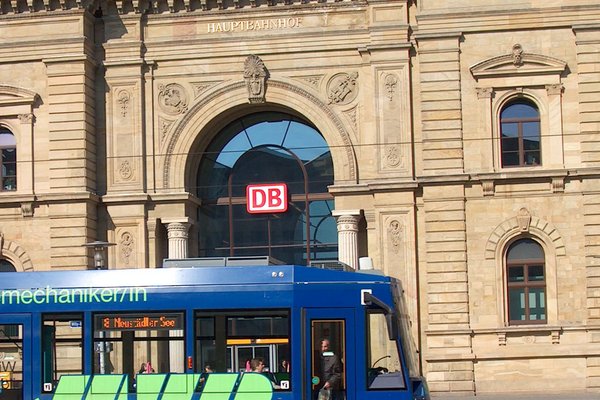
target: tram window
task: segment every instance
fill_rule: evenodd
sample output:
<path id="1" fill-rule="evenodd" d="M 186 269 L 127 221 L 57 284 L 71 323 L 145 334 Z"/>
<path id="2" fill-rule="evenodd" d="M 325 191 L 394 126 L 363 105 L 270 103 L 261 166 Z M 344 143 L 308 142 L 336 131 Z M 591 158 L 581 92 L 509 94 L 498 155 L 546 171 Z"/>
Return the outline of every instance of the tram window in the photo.
<path id="1" fill-rule="evenodd" d="M 197 312 L 195 322 L 195 346 L 196 352 L 195 365 L 196 371 L 203 371 L 206 365 L 210 365 L 215 372 L 238 372 L 250 370 L 250 363 L 253 358 L 262 358 L 265 366 L 263 372 L 273 383 L 276 390 L 290 390 L 290 342 L 289 311 L 273 311 L 221 312 Z"/>
<path id="2" fill-rule="evenodd" d="M 0 398 L 13 399 L 21 399 L 23 395 L 23 369 L 22 356 L 23 346 L 22 325 L 14 324 L 8 324 L 6 325 L 0 325 L 0 353 L 2 356 L 0 373 L 1 393 Z"/>
<path id="3" fill-rule="evenodd" d="M 83 374 L 83 326 L 82 328 L 83 314 L 78 314 L 47 314 L 43 315 L 42 335 L 42 354 L 40 361 L 42 364 L 42 386 L 44 391 L 51 391 L 55 388 L 58 381 L 62 375 L 75 374 Z"/>
<path id="4" fill-rule="evenodd" d="M 367 311 L 367 364 L 366 368 L 367 374 L 367 385 L 370 390 L 383 389 L 403 389 L 407 387 L 405 382 L 399 355 L 397 341 L 389 339 L 387 322 L 385 314 L 380 311 Z"/>
<path id="5" fill-rule="evenodd" d="M 184 314 L 180 312 L 173 313 L 99 314 L 94 315 L 94 349 L 95 353 L 94 372 L 102 374 L 129 374 L 130 391 L 134 391 L 135 377 L 141 373 L 184 373 Z"/>

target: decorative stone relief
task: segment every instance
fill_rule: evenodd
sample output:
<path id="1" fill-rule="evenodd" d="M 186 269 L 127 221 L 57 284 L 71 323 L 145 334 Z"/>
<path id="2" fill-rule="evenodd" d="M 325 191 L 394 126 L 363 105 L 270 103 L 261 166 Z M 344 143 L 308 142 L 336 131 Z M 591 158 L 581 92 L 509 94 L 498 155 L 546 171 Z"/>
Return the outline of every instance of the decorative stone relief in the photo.
<path id="1" fill-rule="evenodd" d="M 478 99 L 486 99 L 492 98 L 494 91 L 491 87 L 487 87 L 483 88 L 476 88 L 477 94 Z"/>
<path id="2" fill-rule="evenodd" d="M 495 184 L 493 180 L 482 180 L 482 185 L 483 195 L 486 196 L 493 196 L 495 193 Z"/>
<path id="3" fill-rule="evenodd" d="M 395 145 L 386 145 L 384 155 L 384 162 L 387 167 L 395 167 L 399 166 L 401 162 L 401 158 L 400 149 Z"/>
<path id="4" fill-rule="evenodd" d="M 398 80 L 397 76 L 393 74 L 387 74 L 384 79 L 384 82 L 386 95 L 389 101 L 392 101 L 397 88 Z"/>
<path id="5" fill-rule="evenodd" d="M 514 44 L 512 50 L 513 63 L 517 68 L 522 66 L 523 64 L 523 49 L 521 45 L 519 44 Z"/>
<path id="6" fill-rule="evenodd" d="M 22 216 L 25 217 L 33 217 L 34 213 L 34 206 L 33 202 L 22 202 L 21 205 Z"/>
<path id="7" fill-rule="evenodd" d="M 34 121 L 34 115 L 31 113 L 27 113 L 29 114 L 22 114 L 18 115 L 18 117 L 21 123 L 24 124 L 32 124 Z"/>
<path id="8" fill-rule="evenodd" d="M 159 91 L 158 96 L 159 107 L 166 113 L 172 115 L 178 115 L 186 112 L 188 105 L 187 95 L 183 86 L 175 83 L 164 85 L 160 84 L 158 87 Z"/>
<path id="9" fill-rule="evenodd" d="M 352 73 L 340 73 L 333 76 L 328 83 L 327 87 L 327 91 L 329 102 L 329 104 L 345 105 L 353 101 L 357 96 L 358 90 L 357 83 L 358 75 L 357 71 Z"/>
<path id="10" fill-rule="evenodd" d="M 131 259 L 134 249 L 134 240 L 133 236 L 130 232 L 126 231 L 121 234 L 119 243 L 120 247 L 120 257 L 125 265 L 130 265 Z"/>
<path id="11" fill-rule="evenodd" d="M 246 58 L 244 65 L 244 77 L 248 93 L 249 103 L 265 103 L 266 87 L 266 83 L 268 76 L 268 72 L 261 58 L 255 55 L 251 55 Z"/>
<path id="12" fill-rule="evenodd" d="M 525 232 L 529 231 L 529 227 L 531 222 L 531 215 L 529 211 L 524 207 L 519 210 L 519 211 L 517 215 L 517 220 L 519 227 L 520 232 Z"/>
<path id="13" fill-rule="evenodd" d="M 553 177 L 551 182 L 552 190 L 553 193 L 564 193 L 565 187 L 565 182 L 563 177 Z"/>
<path id="14" fill-rule="evenodd" d="M 314 87 L 315 89 L 319 89 L 320 83 L 323 77 L 323 75 L 311 75 L 309 76 L 305 76 L 297 77 L 300 79 L 306 82 L 310 85 Z"/>
<path id="15" fill-rule="evenodd" d="M 387 230 L 390 236 L 391 247 L 394 253 L 399 253 L 401 244 L 402 230 L 401 222 L 395 219 L 392 219 L 388 224 Z"/>
<path id="16" fill-rule="evenodd" d="M 175 121 L 166 119 L 162 118 L 159 118 L 158 122 L 158 126 L 160 134 L 160 138 L 161 144 L 165 139 L 169 130 Z"/>
<path id="17" fill-rule="evenodd" d="M 202 94 L 203 93 L 211 87 L 216 85 L 219 82 L 194 82 L 196 83 L 192 83 L 194 89 L 194 93 L 195 99 L 199 98 Z"/>
<path id="18" fill-rule="evenodd" d="M 563 91 L 564 88 L 562 84 L 560 83 L 558 84 L 546 85 L 545 87 L 548 95 L 561 95 Z"/>
<path id="19" fill-rule="evenodd" d="M 358 106 L 355 106 L 348 110 L 343 111 L 343 114 L 346 115 L 351 122 L 352 124 L 353 137 L 355 141 L 359 141 L 357 136 L 359 129 L 359 119 Z"/>
<path id="20" fill-rule="evenodd" d="M 119 105 L 120 113 L 122 117 L 126 117 L 127 115 L 131 99 L 131 95 L 127 90 L 122 90 L 117 93 L 117 104 Z"/>
<path id="21" fill-rule="evenodd" d="M 121 178 L 123 180 L 127 181 L 132 179 L 133 177 L 133 169 L 134 169 L 129 161 L 130 160 L 125 160 L 120 163 L 118 171 Z"/>

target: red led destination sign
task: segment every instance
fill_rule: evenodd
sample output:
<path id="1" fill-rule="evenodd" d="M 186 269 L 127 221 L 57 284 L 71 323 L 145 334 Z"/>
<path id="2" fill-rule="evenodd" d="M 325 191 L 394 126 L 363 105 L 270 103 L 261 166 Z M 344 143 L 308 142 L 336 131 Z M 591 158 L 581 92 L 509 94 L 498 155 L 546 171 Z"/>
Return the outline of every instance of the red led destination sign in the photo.
<path id="1" fill-rule="evenodd" d="M 95 330 L 112 331 L 121 330 L 132 331 L 184 329 L 183 318 L 183 313 L 138 313 L 134 314 L 99 314 L 95 315 Z"/>

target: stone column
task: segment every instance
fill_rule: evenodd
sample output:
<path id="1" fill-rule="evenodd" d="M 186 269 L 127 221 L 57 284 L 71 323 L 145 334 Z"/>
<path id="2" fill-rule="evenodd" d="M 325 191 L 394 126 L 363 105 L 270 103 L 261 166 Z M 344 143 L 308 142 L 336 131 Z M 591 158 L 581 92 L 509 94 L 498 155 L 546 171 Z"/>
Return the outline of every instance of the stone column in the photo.
<path id="1" fill-rule="evenodd" d="M 188 255 L 188 231 L 190 226 L 190 222 L 167 222 L 166 224 L 168 240 L 168 257 L 172 259 L 177 259 L 186 258 Z"/>
<path id="2" fill-rule="evenodd" d="M 358 269 L 358 226 L 361 216 L 361 210 L 338 210 L 333 211 L 332 215 L 337 218 L 338 242 L 338 260 L 345 263 L 355 269 Z"/>
<path id="3" fill-rule="evenodd" d="M 191 224 L 188 219 L 161 219 L 161 222 L 166 225 L 168 241 L 168 257 L 172 259 L 180 259 L 188 257 L 188 231 Z M 169 360 L 171 373 L 180 373 L 184 372 L 185 353 L 184 348 L 184 342 L 179 343 L 171 343 L 169 347 Z M 170 336 L 184 336 L 183 330 L 170 330 Z"/>

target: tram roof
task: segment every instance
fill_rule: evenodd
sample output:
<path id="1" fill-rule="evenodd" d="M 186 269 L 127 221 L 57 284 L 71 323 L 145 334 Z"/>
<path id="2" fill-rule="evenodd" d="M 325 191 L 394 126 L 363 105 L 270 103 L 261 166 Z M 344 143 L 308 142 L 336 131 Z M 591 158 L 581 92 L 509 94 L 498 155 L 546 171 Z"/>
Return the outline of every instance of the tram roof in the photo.
<path id="1" fill-rule="evenodd" d="M 210 266 L 174 268 L 96 270 L 58 271 L 28 272 L 6 272 L 1 274 L 0 289 L 8 290 L 13 289 L 20 289 L 43 288 L 49 286 L 53 288 L 116 287 L 196 286 L 217 285 L 257 285 L 280 284 L 300 284 L 326 282 L 331 283 L 356 283 L 377 282 L 381 283 L 390 282 L 390 278 L 377 273 L 342 271 L 295 265 L 270 265 L 266 266 Z"/>

